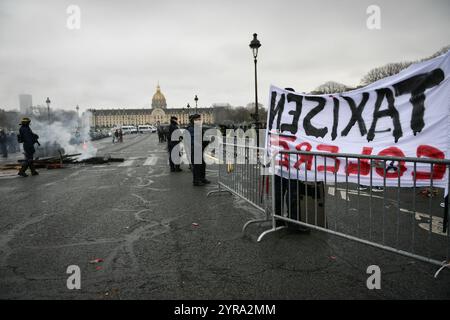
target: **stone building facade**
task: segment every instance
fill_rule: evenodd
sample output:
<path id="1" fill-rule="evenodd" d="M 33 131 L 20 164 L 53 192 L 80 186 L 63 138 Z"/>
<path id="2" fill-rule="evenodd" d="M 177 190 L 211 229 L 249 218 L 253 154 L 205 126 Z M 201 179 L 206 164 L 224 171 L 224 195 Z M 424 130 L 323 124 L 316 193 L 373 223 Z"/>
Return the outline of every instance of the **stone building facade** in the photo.
<path id="1" fill-rule="evenodd" d="M 91 126 L 95 128 L 110 128 L 123 125 L 132 125 L 136 126 L 141 125 L 155 125 L 158 121 L 162 124 L 169 124 L 171 116 L 177 116 L 180 125 L 185 125 L 189 123 L 189 115 L 195 113 L 195 108 L 191 107 L 189 110 L 186 108 L 167 108 L 166 99 L 158 83 L 156 91 L 152 99 L 151 108 L 149 109 L 144 108 L 140 109 L 127 109 L 123 108 L 113 109 L 89 109 L 92 115 L 91 118 Z M 205 124 L 212 124 L 216 123 L 215 108 L 198 108 L 197 113 L 201 114 Z"/>

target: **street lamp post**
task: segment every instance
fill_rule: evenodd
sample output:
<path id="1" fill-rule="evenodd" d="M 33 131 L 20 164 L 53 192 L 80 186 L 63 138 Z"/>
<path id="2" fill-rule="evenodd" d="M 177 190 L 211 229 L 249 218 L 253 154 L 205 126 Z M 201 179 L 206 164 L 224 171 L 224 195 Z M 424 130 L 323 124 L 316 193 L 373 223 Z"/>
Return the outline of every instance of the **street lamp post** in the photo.
<path id="1" fill-rule="evenodd" d="M 194 100 L 195 100 L 196 106 L 195 112 L 197 113 L 197 106 L 198 98 L 196 94 Z"/>
<path id="2" fill-rule="evenodd" d="M 79 111 L 79 107 L 77 104 L 76 108 L 77 114 L 77 127 L 78 127 L 77 129 L 81 128 L 80 127 L 80 120 Z"/>
<path id="3" fill-rule="evenodd" d="M 257 141 L 257 147 L 259 147 L 259 120 L 258 105 L 258 101 L 257 80 L 257 60 L 258 50 L 261 45 L 260 41 L 257 39 L 257 35 L 255 32 L 253 35 L 253 39 L 250 43 L 250 45 L 249 45 L 252 50 L 253 55 L 254 59 L 254 63 L 255 87 L 255 112 L 254 116 L 255 122 Z"/>
<path id="4" fill-rule="evenodd" d="M 47 107 L 48 119 L 48 123 L 50 123 L 50 104 L 51 102 L 48 96 L 46 100 Z"/>
<path id="5" fill-rule="evenodd" d="M 188 115 L 189 117 L 190 115 L 190 106 L 188 102 L 186 109 L 187 107 Z"/>
<path id="6" fill-rule="evenodd" d="M 182 115 L 181 124 L 185 124 L 185 118 L 186 112 L 185 111 L 185 107 L 183 107 L 182 110 Z"/>
<path id="7" fill-rule="evenodd" d="M 96 111 L 95 108 L 93 111 L 92 109 L 94 124 L 94 131 L 96 131 L 97 124 L 97 120 Z"/>

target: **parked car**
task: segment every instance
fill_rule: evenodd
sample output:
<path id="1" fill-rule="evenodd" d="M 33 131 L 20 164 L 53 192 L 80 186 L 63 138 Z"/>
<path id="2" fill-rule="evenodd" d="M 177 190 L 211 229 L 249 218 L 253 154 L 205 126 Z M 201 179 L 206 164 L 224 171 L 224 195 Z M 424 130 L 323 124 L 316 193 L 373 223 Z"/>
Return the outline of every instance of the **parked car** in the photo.
<path id="1" fill-rule="evenodd" d="M 146 133 L 150 132 L 153 133 L 157 131 L 156 127 L 155 127 L 151 125 L 139 125 L 138 128 L 138 132 L 141 133 Z"/>
<path id="2" fill-rule="evenodd" d="M 137 127 L 128 125 L 126 125 L 121 127 L 123 134 L 137 134 L 138 132 L 138 131 Z"/>

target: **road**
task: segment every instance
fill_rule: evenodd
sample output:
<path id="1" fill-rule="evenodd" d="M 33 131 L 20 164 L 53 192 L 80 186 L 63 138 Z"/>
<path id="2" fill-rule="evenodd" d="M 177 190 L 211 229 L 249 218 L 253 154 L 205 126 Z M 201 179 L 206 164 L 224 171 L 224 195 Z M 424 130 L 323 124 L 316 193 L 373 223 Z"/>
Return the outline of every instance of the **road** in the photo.
<path id="1" fill-rule="evenodd" d="M 165 144 L 159 144 L 156 134 L 126 135 L 123 143 L 113 145 L 109 138 L 95 142 L 99 154 L 125 158 L 125 162 L 100 165 L 78 165 L 56 170 L 40 170 L 40 176 L 21 178 L 12 173 L 0 175 L 0 299 L 446 299 L 450 298 L 450 270 L 444 270 L 437 279 L 433 278 L 436 266 L 316 231 L 307 234 L 284 230 L 269 235 L 261 242 L 256 242 L 257 237 L 268 228 L 267 224 L 250 226 L 244 234 L 241 229 L 246 221 L 261 217 L 261 213 L 239 198 L 225 194 L 206 198 L 208 191 L 214 190 L 217 179 L 217 166 L 208 167 L 207 176 L 214 183 L 204 187 L 192 187 L 192 175 L 185 164 L 181 173 L 169 173 Z M 381 267 L 381 290 L 369 290 L 366 285 L 367 269 L 371 264 Z M 70 265 L 77 265 L 81 271 L 81 290 L 69 290 L 66 285 L 69 275 L 65 272 Z M 334 191 L 327 190 L 328 197 L 334 197 Z M 336 196 L 342 197 L 339 188 Z M 97 258 L 103 262 L 92 263 Z"/>

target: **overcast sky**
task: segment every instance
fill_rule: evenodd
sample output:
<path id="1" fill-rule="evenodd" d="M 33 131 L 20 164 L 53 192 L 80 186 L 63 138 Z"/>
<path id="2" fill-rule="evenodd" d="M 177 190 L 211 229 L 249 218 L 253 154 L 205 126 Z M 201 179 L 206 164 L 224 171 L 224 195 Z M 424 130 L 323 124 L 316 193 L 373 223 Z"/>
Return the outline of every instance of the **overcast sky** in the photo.
<path id="1" fill-rule="evenodd" d="M 331 79 L 351 86 L 357 85 L 364 74 L 372 68 L 388 63 L 425 57 L 450 43 L 450 0 L 416 1 L 373 1 L 358 0 L 338 1 L 286 0 L 282 1 L 210 0 L 132 0 L 126 1 L 104 0 L 60 0 L 50 1 L 0 0 L 0 108 L 13 109 L 18 107 L 18 93 L 32 93 L 34 104 L 43 104 L 48 95 L 52 101 L 52 107 L 72 109 L 78 104 L 82 110 L 89 108 L 148 108 L 158 80 L 169 107 L 184 107 L 188 103 L 195 105 L 193 98 L 197 93 L 200 107 L 209 106 L 213 103 L 227 102 L 233 105 L 245 105 L 254 100 L 253 61 L 249 44 L 255 31 L 262 44 L 258 58 L 259 91 L 260 103 L 267 104 L 269 86 L 292 87 L 299 91 L 309 91 Z M 377 4 L 381 9 L 381 30 L 369 30 L 366 26 L 367 6 Z M 81 30 L 69 30 L 66 25 L 69 14 L 65 13 L 70 4 L 78 5 L 81 10 Z"/>

